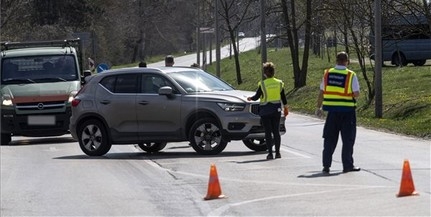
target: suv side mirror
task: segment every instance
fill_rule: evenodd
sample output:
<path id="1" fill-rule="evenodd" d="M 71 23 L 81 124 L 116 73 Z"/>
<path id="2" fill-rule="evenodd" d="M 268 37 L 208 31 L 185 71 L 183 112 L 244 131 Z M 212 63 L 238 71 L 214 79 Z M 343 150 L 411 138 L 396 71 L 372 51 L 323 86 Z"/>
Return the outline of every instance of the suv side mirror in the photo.
<path id="1" fill-rule="evenodd" d="M 165 96 L 169 97 L 173 95 L 173 91 L 172 87 L 168 86 L 164 86 L 160 88 L 158 92 L 160 96 L 161 95 L 167 95 Z"/>
<path id="2" fill-rule="evenodd" d="M 89 70 L 84 70 L 84 74 L 83 72 L 84 77 L 88 77 L 88 76 L 92 75 L 91 71 Z"/>

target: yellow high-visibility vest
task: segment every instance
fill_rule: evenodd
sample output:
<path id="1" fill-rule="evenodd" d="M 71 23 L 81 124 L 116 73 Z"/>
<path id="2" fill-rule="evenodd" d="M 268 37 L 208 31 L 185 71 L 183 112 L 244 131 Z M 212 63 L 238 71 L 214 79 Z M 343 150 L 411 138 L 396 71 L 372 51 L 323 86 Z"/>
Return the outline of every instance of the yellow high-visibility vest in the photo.
<path id="1" fill-rule="evenodd" d="M 323 104 L 322 102 L 324 108 L 335 107 L 356 107 L 356 101 L 353 96 L 352 86 L 352 82 L 354 75 L 355 77 L 355 72 L 351 71 L 347 69 L 341 70 L 332 68 L 325 71 L 324 77 Z"/>
<path id="2" fill-rule="evenodd" d="M 270 102 L 273 103 L 280 103 L 281 99 L 281 98 L 280 94 L 284 87 L 284 83 L 280 80 L 273 77 L 272 78 L 268 78 L 258 83 L 258 84 L 261 88 L 262 92 L 262 94 L 260 98 L 260 105 L 264 105 Z"/>

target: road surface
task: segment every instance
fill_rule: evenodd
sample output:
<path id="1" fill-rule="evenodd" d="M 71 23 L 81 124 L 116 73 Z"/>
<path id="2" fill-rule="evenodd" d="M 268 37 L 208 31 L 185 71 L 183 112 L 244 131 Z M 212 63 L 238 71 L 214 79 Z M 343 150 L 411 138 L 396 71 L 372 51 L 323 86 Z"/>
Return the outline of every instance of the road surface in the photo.
<path id="1" fill-rule="evenodd" d="M 259 46 L 259 38 L 255 37 L 247 37 L 249 38 L 244 38 L 239 41 L 239 51 L 242 52 L 248 51 L 254 49 Z M 196 55 L 197 54 L 188 54 L 190 55 L 178 56 L 180 57 L 175 57 L 175 66 L 191 66 L 192 64 L 197 62 Z M 225 58 L 229 57 L 230 53 L 230 51 L 229 46 L 225 46 L 220 49 L 220 55 L 222 59 Z M 148 67 L 157 67 L 164 66 L 164 62 L 162 60 L 161 62 L 151 63 L 153 64 L 148 64 Z M 214 49 L 212 52 L 212 59 L 214 63 L 216 59 L 216 53 Z M 207 54 L 207 58 L 208 62 L 210 59 L 210 55 L 208 50 Z M 201 51 L 201 60 L 203 55 Z M 233 51 L 232 54 L 233 56 Z"/>
<path id="2" fill-rule="evenodd" d="M 187 142 L 171 143 L 160 153 L 150 154 L 143 152 L 135 145 L 121 145 L 113 146 L 109 153 L 102 157 L 88 157 L 80 150 L 78 143 L 68 135 L 48 138 L 13 137 L 11 145 L 2 146 L 0 151 L 1 177 L 0 189 L 1 197 L 0 216 L 355 216 L 430 216 L 431 193 L 430 188 L 430 154 L 431 141 L 392 134 L 358 127 L 354 156 L 356 165 L 362 168 L 361 172 L 342 173 L 341 154 L 341 145 L 335 150 L 331 175 L 323 175 L 321 161 L 323 120 L 291 112 L 287 118 L 286 123 L 287 133 L 282 136 L 281 159 L 266 161 L 266 152 L 253 152 L 246 148 L 241 141 L 232 141 L 221 154 L 214 156 L 198 156 Z M 396 197 L 401 185 L 404 159 L 409 161 L 415 189 L 420 194 L 416 196 Z M 216 165 L 220 187 L 226 199 L 204 200 L 209 186 L 209 172 L 211 163 Z M 191 63 L 179 56 L 176 60 L 177 65 Z M 192 56 L 191 61 L 196 62 Z"/>
<path id="3" fill-rule="evenodd" d="M 148 154 L 133 145 L 114 146 L 108 154 L 102 157 L 87 157 L 79 148 L 78 144 L 68 136 L 49 138 L 36 138 L 14 137 L 11 145 L 1 147 L 1 216 L 220 216 L 420 216 L 430 216 L 430 141 L 417 139 L 359 128 L 357 142 L 355 146 L 355 164 L 363 169 L 359 172 L 342 173 L 340 146 L 335 153 L 331 175 L 327 176 L 321 174 L 321 157 L 322 141 L 321 136 L 323 120 L 291 113 L 286 121 L 287 133 L 282 136 L 281 159 L 266 161 L 266 153 L 257 153 L 249 150 L 239 141 L 230 142 L 225 151 L 216 156 L 199 156 L 185 143 L 171 143 L 159 154 Z M 399 198 L 395 196 L 400 189 L 403 160 L 409 159 L 415 188 L 419 195 Z M 207 201 L 202 199 L 207 195 L 210 164 L 215 164 L 222 192 L 227 198 Z"/>

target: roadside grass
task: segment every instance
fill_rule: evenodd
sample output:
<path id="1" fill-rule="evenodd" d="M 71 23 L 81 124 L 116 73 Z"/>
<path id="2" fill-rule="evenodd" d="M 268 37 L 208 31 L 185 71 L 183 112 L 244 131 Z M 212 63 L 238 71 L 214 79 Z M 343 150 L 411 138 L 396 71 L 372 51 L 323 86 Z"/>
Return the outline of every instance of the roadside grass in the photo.
<path id="1" fill-rule="evenodd" d="M 382 79 L 383 119 L 375 118 L 375 109 L 374 104 L 366 107 L 366 101 L 367 89 L 362 72 L 361 72 L 358 64 L 353 61 L 349 68 L 357 73 L 361 87 L 361 95 L 358 101 L 358 110 L 357 115 L 358 121 L 358 125 L 378 130 L 388 131 L 401 134 L 419 137 L 427 139 L 431 139 L 431 66 L 429 60 L 426 65 L 420 67 L 416 67 L 410 64 L 402 68 L 390 66 L 382 68 Z M 334 66 L 335 52 L 331 60 L 311 55 L 309 61 L 307 79 L 307 85 L 297 90 L 293 89 L 293 82 L 292 61 L 288 49 L 268 49 L 267 60 L 273 62 L 276 68 L 276 77 L 283 80 L 286 85 L 285 89 L 287 93 L 289 106 L 291 111 L 312 115 L 315 110 L 317 96 L 324 69 Z M 225 58 L 221 62 L 221 72 L 220 77 L 238 89 L 255 91 L 257 87 L 257 82 L 262 79 L 261 64 L 261 57 L 257 50 L 245 52 L 240 54 L 242 84 L 238 85 L 236 76 L 234 59 Z M 215 63 L 207 67 L 207 71 L 215 74 Z M 373 78 L 373 73 L 370 68 L 367 73 L 368 78 Z"/>

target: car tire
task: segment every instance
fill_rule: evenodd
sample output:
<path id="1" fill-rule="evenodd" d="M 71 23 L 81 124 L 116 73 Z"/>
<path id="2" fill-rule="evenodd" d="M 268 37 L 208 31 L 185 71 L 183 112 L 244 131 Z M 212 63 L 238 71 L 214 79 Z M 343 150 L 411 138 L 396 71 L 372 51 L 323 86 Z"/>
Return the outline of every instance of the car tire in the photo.
<path id="1" fill-rule="evenodd" d="M 107 153 L 110 149 L 112 145 L 111 143 L 104 125 L 100 121 L 92 119 L 84 122 L 78 126 L 77 134 L 78 132 L 78 140 L 81 150 L 86 154 L 90 156 L 101 156 Z"/>
<path id="2" fill-rule="evenodd" d="M 403 53 L 394 53 L 392 57 L 392 61 L 395 66 L 405 66 L 407 65 L 407 61 Z"/>
<path id="3" fill-rule="evenodd" d="M 222 129 L 217 121 L 213 118 L 203 118 L 197 120 L 192 126 L 189 133 L 189 140 L 193 149 L 199 154 L 206 155 L 215 155 L 220 153 L 226 148 L 227 142 L 223 138 L 222 133 Z"/>
<path id="4" fill-rule="evenodd" d="M 268 150 L 267 149 L 266 143 L 265 139 L 246 139 L 242 140 L 245 146 L 250 149 L 254 151 L 260 152 Z"/>
<path id="5" fill-rule="evenodd" d="M 154 153 L 158 152 L 166 147 L 167 143 L 168 142 L 143 142 L 138 144 L 138 146 L 144 151 L 150 153 Z"/>
<path id="6" fill-rule="evenodd" d="M 11 141 L 11 134 L 9 133 L 1 133 L 1 145 L 9 145 L 9 144 Z"/>
<path id="7" fill-rule="evenodd" d="M 426 62 L 426 60 L 416 60 L 412 62 L 414 63 L 413 64 L 416 66 L 423 66 Z"/>

